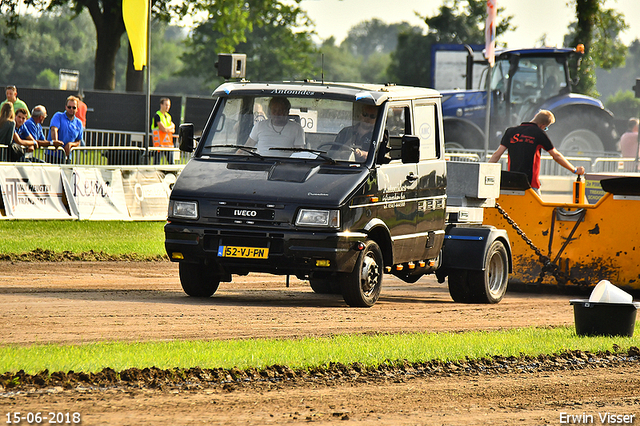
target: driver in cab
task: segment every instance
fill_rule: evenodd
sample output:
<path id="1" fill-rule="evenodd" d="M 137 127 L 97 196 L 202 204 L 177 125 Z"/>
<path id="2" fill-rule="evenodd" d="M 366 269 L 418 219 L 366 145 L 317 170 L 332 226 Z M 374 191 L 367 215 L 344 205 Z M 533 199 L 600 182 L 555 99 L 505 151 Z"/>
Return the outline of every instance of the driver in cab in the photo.
<path id="1" fill-rule="evenodd" d="M 304 132 L 300 124 L 295 121 L 289 119 L 289 113 L 291 106 L 290 101 L 284 97 L 274 97 L 269 101 L 268 110 L 268 119 L 256 122 L 251 131 L 246 145 L 250 147 L 256 146 L 258 155 L 273 155 L 278 152 L 269 148 L 304 148 L 305 144 L 305 137 Z"/>
<path id="2" fill-rule="evenodd" d="M 372 134 L 377 115 L 377 108 L 373 105 L 363 105 L 359 120 L 355 125 L 346 127 L 340 131 L 335 140 L 335 144 L 351 148 L 353 150 L 355 161 L 362 162 L 366 161 L 371 144 Z"/>

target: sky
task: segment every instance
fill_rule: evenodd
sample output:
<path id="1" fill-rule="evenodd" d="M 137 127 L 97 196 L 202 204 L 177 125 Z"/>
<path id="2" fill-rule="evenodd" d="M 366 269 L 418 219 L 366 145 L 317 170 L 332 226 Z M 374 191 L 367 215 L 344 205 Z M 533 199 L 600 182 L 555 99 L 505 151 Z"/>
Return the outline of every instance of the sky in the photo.
<path id="1" fill-rule="evenodd" d="M 405 21 L 426 30 L 426 25 L 414 12 L 418 12 L 421 16 L 434 16 L 444 2 L 440 0 L 302 0 L 301 6 L 315 23 L 316 31 L 322 41 L 334 35 L 337 45 L 345 38 L 350 28 L 361 22 L 377 18 L 389 24 Z M 502 36 L 498 41 L 507 43 L 508 47 L 515 48 L 539 46 L 539 40 L 546 34 L 546 45 L 561 47 L 569 24 L 575 20 L 575 5 L 568 6 L 566 0 L 497 0 L 498 8 L 504 8 L 504 14 L 513 16 L 512 23 L 517 29 Z M 636 39 L 640 39 L 640 0 L 606 0 L 604 7 L 614 9 L 624 14 L 625 20 L 630 28 L 620 36 L 626 45 Z"/>

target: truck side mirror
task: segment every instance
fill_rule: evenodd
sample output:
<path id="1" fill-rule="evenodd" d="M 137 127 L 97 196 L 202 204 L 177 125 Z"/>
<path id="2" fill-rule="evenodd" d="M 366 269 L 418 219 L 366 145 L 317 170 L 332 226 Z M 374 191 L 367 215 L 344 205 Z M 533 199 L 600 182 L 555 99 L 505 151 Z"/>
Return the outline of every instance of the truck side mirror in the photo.
<path id="1" fill-rule="evenodd" d="M 420 157 L 419 153 L 420 145 L 420 139 L 416 136 L 404 135 L 402 138 L 401 154 L 401 158 L 403 163 L 418 163 Z"/>
<path id="2" fill-rule="evenodd" d="M 194 152 L 194 125 L 191 123 L 186 123 L 179 126 L 179 134 L 178 143 L 180 151 L 187 152 Z"/>

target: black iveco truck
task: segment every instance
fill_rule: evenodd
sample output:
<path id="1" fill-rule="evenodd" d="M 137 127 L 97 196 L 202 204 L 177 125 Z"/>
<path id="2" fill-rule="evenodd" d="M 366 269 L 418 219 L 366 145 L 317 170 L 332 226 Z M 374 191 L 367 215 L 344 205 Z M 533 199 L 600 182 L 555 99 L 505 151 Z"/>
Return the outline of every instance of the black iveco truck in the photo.
<path id="1" fill-rule="evenodd" d="M 201 137 L 194 138 L 192 124 L 180 126 L 180 149 L 194 154 L 177 179 L 170 198 L 165 246 L 170 259 L 179 263 L 180 280 L 185 293 L 199 298 L 213 295 L 221 282 L 232 282 L 232 276 L 258 272 L 297 276 L 308 281 L 316 293 L 340 293 L 348 305 L 370 307 L 379 299 L 384 273 L 391 273 L 410 283 L 427 273 L 436 273 L 441 282 L 448 276 L 451 296 L 458 302 L 497 303 L 504 295 L 511 263 L 509 242 L 505 231 L 481 225 L 481 210 L 487 203 L 477 186 L 494 186 L 499 193 L 500 166 L 490 168 L 492 176 L 457 176 L 475 192 L 456 207 L 448 210 L 447 171 L 444 149 L 440 93 L 429 89 L 386 85 L 299 83 L 259 83 L 237 82 L 223 84 L 214 92 L 215 104 Z"/>

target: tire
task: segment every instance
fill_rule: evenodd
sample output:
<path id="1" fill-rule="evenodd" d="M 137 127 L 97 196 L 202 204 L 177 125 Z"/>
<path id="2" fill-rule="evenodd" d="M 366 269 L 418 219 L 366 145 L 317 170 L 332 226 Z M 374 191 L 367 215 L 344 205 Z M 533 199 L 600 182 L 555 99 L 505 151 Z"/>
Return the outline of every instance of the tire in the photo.
<path id="1" fill-rule="evenodd" d="M 361 252 L 356 262 L 353 272 L 344 275 L 341 283 L 343 298 L 348 305 L 354 307 L 370 307 L 374 305 L 379 298 L 381 290 L 383 277 L 384 265 L 382 253 L 378 245 L 375 241 L 369 240 L 365 243 L 365 247 Z"/>
<path id="2" fill-rule="evenodd" d="M 585 115 L 583 114 L 564 119 L 560 117 L 555 124 L 551 126 L 549 131 L 552 141 L 559 151 L 565 156 L 598 156 L 604 154 L 605 148 L 602 137 L 598 134 L 597 127 L 598 119 L 589 114 Z"/>
<path id="3" fill-rule="evenodd" d="M 460 303 L 471 303 L 475 302 L 474 294 L 469 284 L 468 275 L 470 271 L 459 269 L 452 269 L 448 275 L 448 286 L 450 295 L 455 302 Z"/>
<path id="4" fill-rule="evenodd" d="M 500 302 L 507 290 L 508 278 L 508 256 L 507 251 L 502 241 L 496 240 L 492 244 L 487 252 L 485 260 L 484 269 L 480 271 L 456 269 L 451 271 L 448 276 L 449 291 L 452 298 L 455 302 L 462 303 L 483 303 L 494 304 Z"/>
<path id="5" fill-rule="evenodd" d="M 221 281 L 218 276 L 210 272 L 210 267 L 200 264 L 181 262 L 179 264 L 179 274 L 181 285 L 186 294 L 192 297 L 199 297 L 204 298 L 212 296 L 217 290 Z"/>
<path id="6" fill-rule="evenodd" d="M 485 261 L 485 271 L 470 271 L 471 286 L 478 290 L 476 293 L 476 302 L 494 304 L 500 302 L 506 292 L 509 276 L 508 253 L 502 241 L 497 240 L 492 243 L 489 249 Z"/>
<path id="7" fill-rule="evenodd" d="M 323 279 L 315 278 L 309 280 L 312 290 L 317 294 L 341 294 L 340 286 L 336 279 Z"/>

